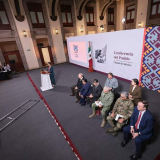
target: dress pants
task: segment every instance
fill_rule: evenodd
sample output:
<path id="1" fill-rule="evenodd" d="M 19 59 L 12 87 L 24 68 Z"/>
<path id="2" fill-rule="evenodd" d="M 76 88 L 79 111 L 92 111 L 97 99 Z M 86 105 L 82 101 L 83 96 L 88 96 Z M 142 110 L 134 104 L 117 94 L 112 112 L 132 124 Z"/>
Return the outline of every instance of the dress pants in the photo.
<path id="1" fill-rule="evenodd" d="M 55 85 L 55 80 L 54 75 L 51 75 L 50 73 L 50 77 L 52 85 Z"/>
<path id="2" fill-rule="evenodd" d="M 94 98 L 87 97 L 85 100 L 87 104 L 89 104 L 91 108 L 92 104 L 97 100 L 93 97 Z"/>
<path id="3" fill-rule="evenodd" d="M 140 135 L 135 138 L 136 152 L 134 152 L 141 155 L 142 153 L 142 142 L 148 139 L 148 136 L 146 135 Z M 129 136 L 131 135 L 130 130 L 130 128 L 131 130 L 130 125 L 129 125 L 123 128 L 124 141 L 125 140 L 127 142 L 129 142 Z M 140 132 L 138 130 L 135 132 Z"/>
<path id="4" fill-rule="evenodd" d="M 101 111 L 102 119 L 106 119 L 106 114 L 110 107 L 103 107 Z M 92 111 L 95 112 L 96 112 L 97 109 L 101 109 L 94 103 L 92 105 Z"/>
<path id="5" fill-rule="evenodd" d="M 86 100 L 85 102 L 86 97 L 90 95 L 91 94 L 87 94 L 83 97 L 84 98 L 80 97 L 80 103 L 82 104 L 86 104 Z"/>
<path id="6" fill-rule="evenodd" d="M 76 85 L 75 85 L 71 87 L 72 95 L 76 96 L 77 99 L 80 99 L 79 94 L 79 89 L 75 89 Z"/>

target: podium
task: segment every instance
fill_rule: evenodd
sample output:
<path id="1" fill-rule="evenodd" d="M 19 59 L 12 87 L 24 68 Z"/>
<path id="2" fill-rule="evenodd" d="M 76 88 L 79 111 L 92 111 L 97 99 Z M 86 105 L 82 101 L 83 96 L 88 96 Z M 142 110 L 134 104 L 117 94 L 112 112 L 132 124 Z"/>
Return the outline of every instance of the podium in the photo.
<path id="1" fill-rule="evenodd" d="M 43 86 L 39 88 L 43 91 L 49 90 L 53 88 L 51 82 L 49 74 L 43 71 L 41 71 L 41 86 Z"/>

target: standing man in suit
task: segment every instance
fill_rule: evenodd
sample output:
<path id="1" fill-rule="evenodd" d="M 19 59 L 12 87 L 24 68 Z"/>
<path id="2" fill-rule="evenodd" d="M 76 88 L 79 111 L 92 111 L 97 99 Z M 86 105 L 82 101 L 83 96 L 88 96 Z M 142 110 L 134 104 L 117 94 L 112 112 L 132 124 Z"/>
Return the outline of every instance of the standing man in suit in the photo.
<path id="1" fill-rule="evenodd" d="M 110 89 L 110 90 L 114 92 L 117 87 L 118 89 L 118 82 L 116 78 L 112 76 L 114 75 L 112 73 L 108 73 L 108 77 L 107 78 L 104 86 L 108 86 Z"/>
<path id="2" fill-rule="evenodd" d="M 85 100 L 87 103 L 88 104 L 90 105 L 90 108 L 92 104 L 100 98 L 102 90 L 103 90 L 102 86 L 100 85 L 97 79 L 94 79 L 93 83 L 92 92 Z"/>
<path id="3" fill-rule="evenodd" d="M 81 89 L 79 93 L 80 98 L 80 102 L 79 102 L 82 106 L 86 105 L 86 103 L 85 98 L 91 94 L 91 87 L 90 83 L 87 82 L 87 79 L 83 79 L 82 82 L 83 84 Z"/>
<path id="4" fill-rule="evenodd" d="M 139 85 L 138 87 L 139 81 L 137 79 L 132 79 L 130 88 L 129 93 L 129 99 L 133 101 L 131 102 L 133 102 L 136 107 L 138 103 L 141 99 L 142 93 L 141 87 Z"/>
<path id="5" fill-rule="evenodd" d="M 72 86 L 71 88 L 72 94 L 69 96 L 76 96 L 77 100 L 76 99 L 76 103 L 79 102 L 80 99 L 79 94 L 80 89 L 81 91 L 82 85 L 82 81 L 84 78 L 83 74 L 81 73 L 79 73 L 78 76 L 78 80 L 77 84 Z"/>
<path id="6" fill-rule="evenodd" d="M 131 155 L 130 158 L 132 160 L 136 160 L 141 158 L 142 156 L 141 149 L 142 151 L 142 142 L 146 140 L 151 138 L 153 134 L 154 117 L 153 116 L 149 111 L 148 108 L 148 102 L 146 101 L 140 101 L 137 107 L 135 107 L 134 111 L 131 117 L 131 121 L 129 126 L 124 127 L 123 132 L 124 136 L 124 140 L 121 144 L 122 148 L 123 147 L 129 142 L 129 135 L 132 134 L 133 139 L 135 139 L 136 150 L 135 154 Z"/>

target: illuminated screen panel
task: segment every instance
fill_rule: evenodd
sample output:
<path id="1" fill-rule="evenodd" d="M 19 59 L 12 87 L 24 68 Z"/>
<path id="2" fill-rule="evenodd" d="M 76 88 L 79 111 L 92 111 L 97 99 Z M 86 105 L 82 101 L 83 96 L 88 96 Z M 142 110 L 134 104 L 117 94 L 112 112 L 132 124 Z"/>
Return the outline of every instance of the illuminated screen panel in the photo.
<path id="1" fill-rule="evenodd" d="M 86 42 L 69 42 L 70 52 L 71 59 L 77 61 L 87 63 L 87 59 L 86 46 Z"/>

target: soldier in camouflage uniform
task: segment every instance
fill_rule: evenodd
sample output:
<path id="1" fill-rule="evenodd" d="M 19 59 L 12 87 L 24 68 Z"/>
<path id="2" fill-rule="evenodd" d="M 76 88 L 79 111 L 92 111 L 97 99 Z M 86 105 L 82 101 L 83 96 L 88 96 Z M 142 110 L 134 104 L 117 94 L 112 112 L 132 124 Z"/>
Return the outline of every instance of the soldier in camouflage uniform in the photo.
<path id="1" fill-rule="evenodd" d="M 111 104 L 112 104 L 114 99 L 114 95 L 110 89 L 109 87 L 105 86 L 101 94 L 101 96 L 97 101 L 101 102 L 103 104 L 98 106 L 94 103 L 92 104 L 92 108 L 93 114 L 88 117 L 91 118 L 95 116 L 96 116 L 96 110 L 97 108 L 101 108 L 103 110 L 101 111 L 102 117 L 102 122 L 101 127 L 104 127 L 106 123 L 106 112 L 110 110 Z"/>
<path id="2" fill-rule="evenodd" d="M 113 128 L 109 129 L 106 130 L 107 133 L 113 132 L 114 137 L 115 136 L 118 135 L 118 132 L 116 131 L 120 130 L 125 124 L 127 119 L 128 120 L 130 118 L 133 112 L 134 106 L 133 102 L 127 98 L 127 92 L 123 92 L 122 91 L 121 96 L 116 102 L 112 111 L 112 112 L 107 118 L 108 121 Z M 115 125 L 114 121 L 117 115 L 118 114 L 119 114 L 123 116 L 123 118 L 119 118 L 116 125 Z"/>

